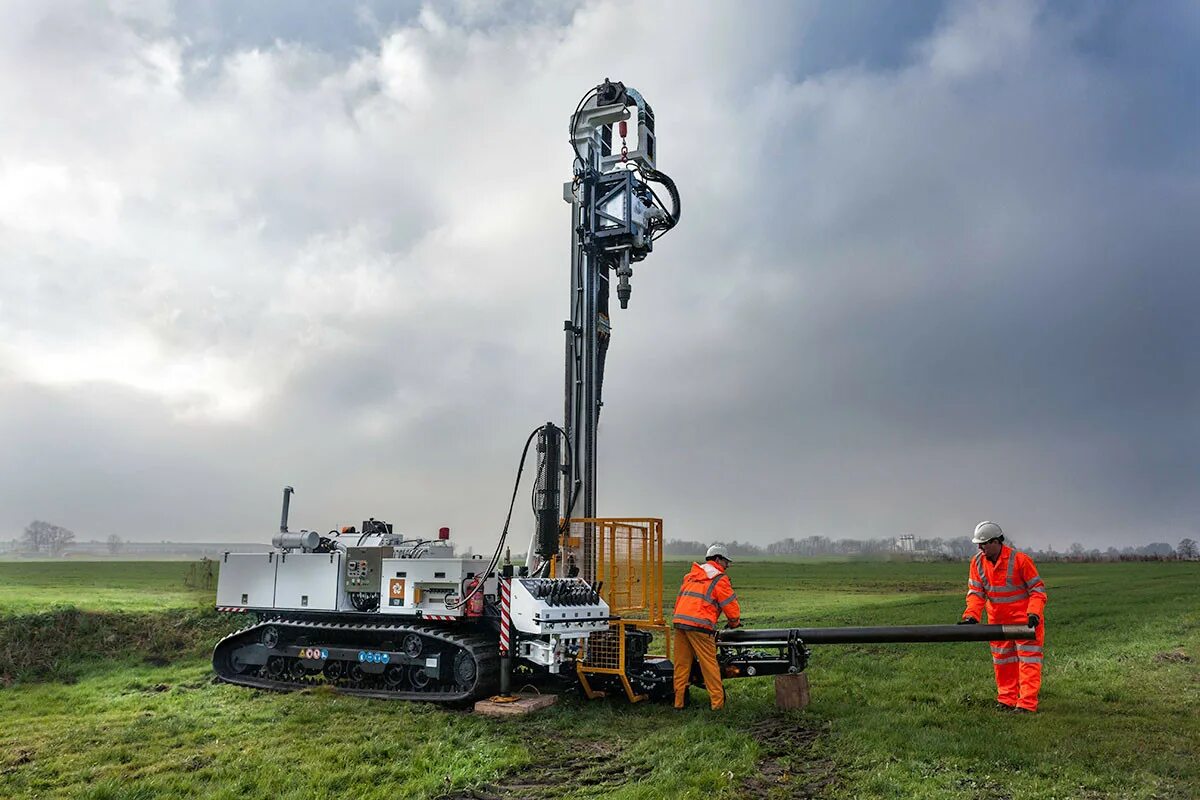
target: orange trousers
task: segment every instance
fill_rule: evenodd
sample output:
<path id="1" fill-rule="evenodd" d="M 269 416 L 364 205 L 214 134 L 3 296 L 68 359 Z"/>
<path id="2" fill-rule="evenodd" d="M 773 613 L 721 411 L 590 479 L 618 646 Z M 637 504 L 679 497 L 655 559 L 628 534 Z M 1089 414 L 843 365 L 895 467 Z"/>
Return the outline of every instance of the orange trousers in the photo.
<path id="1" fill-rule="evenodd" d="M 675 708 L 683 708 L 685 695 L 689 686 L 693 660 L 699 661 L 705 687 L 709 693 L 712 710 L 721 710 L 725 702 L 725 695 L 716 655 L 716 642 L 715 635 L 707 632 L 675 628 L 673 641 Z"/>
<path id="2" fill-rule="evenodd" d="M 990 642 L 997 690 L 997 701 L 1002 704 L 1037 711 L 1043 661 L 1045 626 L 1044 619 L 1036 628 L 1036 638 L 1032 640 L 1008 641 L 994 641 Z"/>

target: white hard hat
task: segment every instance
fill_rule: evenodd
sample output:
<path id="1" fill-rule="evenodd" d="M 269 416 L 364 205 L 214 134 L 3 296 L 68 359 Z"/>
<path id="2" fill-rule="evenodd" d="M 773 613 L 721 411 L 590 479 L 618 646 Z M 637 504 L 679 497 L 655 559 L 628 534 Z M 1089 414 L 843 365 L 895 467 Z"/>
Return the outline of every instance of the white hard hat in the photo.
<path id="1" fill-rule="evenodd" d="M 714 544 L 709 547 L 706 553 L 706 560 L 716 557 L 721 557 L 732 564 L 732 561 L 725 546 L 721 544 Z"/>
<path id="2" fill-rule="evenodd" d="M 1000 526 L 994 522 L 988 521 L 981 521 L 975 528 L 972 542 L 976 544 L 980 544 L 1004 535 Z"/>

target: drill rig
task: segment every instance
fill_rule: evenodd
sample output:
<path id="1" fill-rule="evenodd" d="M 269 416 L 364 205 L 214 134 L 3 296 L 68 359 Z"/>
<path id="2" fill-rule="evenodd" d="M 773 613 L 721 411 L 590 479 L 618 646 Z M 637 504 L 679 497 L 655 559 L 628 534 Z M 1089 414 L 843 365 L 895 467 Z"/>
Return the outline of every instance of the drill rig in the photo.
<path id="1" fill-rule="evenodd" d="M 581 498 L 585 518 L 595 515 L 597 424 L 610 327 L 610 284 L 615 277 L 621 308 L 629 303 L 633 266 L 652 253 L 654 241 L 678 224 L 681 204 L 674 182 L 657 168 L 653 109 L 635 89 L 606 80 L 583 95 L 570 119 L 569 139 L 574 156 L 572 180 L 564 185 L 564 198 L 572 208 L 571 317 L 564 325 L 566 341 L 564 425 L 547 423 L 534 430 L 525 443 L 507 518 L 492 558 L 457 556 L 446 528 L 435 538 L 410 537 L 395 531 L 392 523 L 373 519 L 323 535 L 313 530 L 290 531 L 288 519 L 292 488 L 284 488 L 281 522 L 270 553 L 223 554 L 217 592 L 217 610 L 257 615 L 258 622 L 218 642 L 213 653 L 214 670 L 222 680 L 251 687 L 286 690 L 322 682 L 354 695 L 457 703 L 508 689 L 514 662 L 527 671 L 570 675 L 591 634 L 606 634 L 615 620 L 596 574 L 595 547 L 590 543 L 563 559 L 559 547 L 570 540 L 567 521 Z M 525 460 L 535 440 L 538 464 L 533 506 L 536 522 L 525 566 L 500 565 Z M 670 664 L 654 663 L 638 688 L 663 687 Z"/>
<path id="2" fill-rule="evenodd" d="M 588 697 L 621 690 L 632 701 L 670 695 L 672 667 L 662 603 L 662 520 L 596 517 L 598 425 L 607 350 L 611 336 L 610 297 L 613 277 L 620 307 L 629 305 L 633 267 L 652 252 L 654 242 L 680 222 L 680 197 L 672 179 L 657 169 L 654 113 L 639 92 L 607 79 L 584 95 L 569 120 L 574 172 L 562 195 L 571 206 L 570 318 L 565 322 L 564 425 L 548 422 L 536 428 L 525 442 L 507 516 L 492 558 L 458 556 L 446 527 L 430 538 L 408 536 L 376 518 L 325 533 L 288 528 L 292 487 L 284 487 L 280 526 L 268 553 L 222 555 L 216 602 L 218 611 L 255 614 L 257 622 L 221 640 L 213 650 L 213 667 L 220 680 L 260 689 L 291 690 L 321 683 L 358 696 L 457 703 L 509 691 L 514 667 L 524 676 L 555 675 L 577 682 Z M 1033 638 L 1031 629 L 1011 625 L 725 631 L 717 636 L 718 658 L 726 678 L 802 672 L 808 661 L 807 643 L 966 641 Z M 525 460 L 535 442 L 537 463 L 532 505 L 535 519 L 525 565 L 501 564 Z M 630 121 L 636 126 L 631 149 Z"/>

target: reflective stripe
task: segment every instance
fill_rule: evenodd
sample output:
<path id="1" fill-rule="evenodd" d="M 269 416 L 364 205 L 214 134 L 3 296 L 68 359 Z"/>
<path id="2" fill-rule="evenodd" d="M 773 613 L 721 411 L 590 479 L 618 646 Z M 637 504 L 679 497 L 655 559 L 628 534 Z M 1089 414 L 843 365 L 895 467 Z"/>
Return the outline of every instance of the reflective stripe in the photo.
<path id="1" fill-rule="evenodd" d="M 1043 646 L 1022 644 L 1024 643 L 1018 643 L 1016 646 L 1019 651 L 1026 652 L 1043 652 L 1044 650 Z"/>
<path id="2" fill-rule="evenodd" d="M 719 574 L 711 580 L 703 598 L 704 600 L 712 601 L 715 590 L 718 583 L 725 574 Z"/>
<path id="3" fill-rule="evenodd" d="M 996 655 L 1010 655 L 1016 652 L 1014 648 L 998 648 L 994 646 L 991 648 L 991 652 Z"/>
<path id="4" fill-rule="evenodd" d="M 684 590 L 679 593 L 679 597 L 693 597 L 699 599 L 706 600 L 710 599 L 703 594 L 702 593 Z"/>
<path id="5" fill-rule="evenodd" d="M 969 588 L 967 596 L 982 597 L 990 606 L 1004 605 L 1026 601 L 1035 593 L 1046 597 L 1044 584 L 1036 572 L 1029 580 L 1021 579 L 1021 583 L 1016 583 L 1018 572 L 1016 568 L 1016 561 L 1022 554 L 1014 549 L 1005 547 L 1002 553 L 1007 553 L 1008 560 L 1004 570 L 1003 584 L 997 575 L 994 583 L 985 569 L 982 551 L 972 559 L 972 571 L 980 577 L 978 581 L 969 575 Z"/>
<path id="6" fill-rule="evenodd" d="M 1019 659 L 1015 656 L 1003 658 L 998 658 L 993 655 L 993 664 L 1001 664 L 1016 663 Z"/>
<path id="7" fill-rule="evenodd" d="M 734 594 L 724 600 L 717 603 L 719 609 L 723 609 L 729 604 L 737 600 L 736 594 Z"/>
<path id="8" fill-rule="evenodd" d="M 1043 659 L 1042 655 L 1033 655 L 1029 656 L 1022 656 L 1017 659 L 1021 663 L 1036 663 L 1040 664 L 1043 663 Z"/>
<path id="9" fill-rule="evenodd" d="M 715 624 L 707 620 L 682 614 L 675 613 L 673 617 L 673 623 L 681 621 L 685 624 L 703 628 L 709 630 L 715 629 Z"/>

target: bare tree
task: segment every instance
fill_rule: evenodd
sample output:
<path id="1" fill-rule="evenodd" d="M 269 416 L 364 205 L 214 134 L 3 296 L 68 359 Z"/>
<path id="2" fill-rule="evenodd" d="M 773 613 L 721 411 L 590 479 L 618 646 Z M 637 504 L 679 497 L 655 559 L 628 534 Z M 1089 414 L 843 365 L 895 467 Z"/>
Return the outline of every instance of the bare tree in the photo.
<path id="1" fill-rule="evenodd" d="M 1179 558 L 1186 560 L 1194 560 L 1200 557 L 1200 550 L 1195 540 L 1188 538 L 1184 538 L 1179 544 L 1176 550 Z"/>
<path id="2" fill-rule="evenodd" d="M 107 536 L 107 547 L 110 554 L 115 555 L 120 553 L 124 543 L 121 537 L 115 534 Z"/>
<path id="3" fill-rule="evenodd" d="M 75 534 L 71 530 L 40 520 L 34 520 L 25 528 L 22 540 L 23 545 L 27 551 L 37 554 L 44 553 L 50 556 L 55 557 L 62 555 L 66 547 L 74 542 Z"/>

